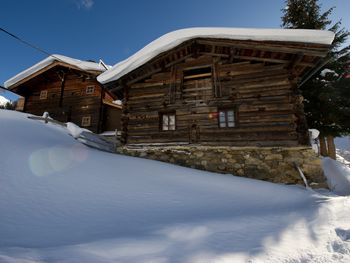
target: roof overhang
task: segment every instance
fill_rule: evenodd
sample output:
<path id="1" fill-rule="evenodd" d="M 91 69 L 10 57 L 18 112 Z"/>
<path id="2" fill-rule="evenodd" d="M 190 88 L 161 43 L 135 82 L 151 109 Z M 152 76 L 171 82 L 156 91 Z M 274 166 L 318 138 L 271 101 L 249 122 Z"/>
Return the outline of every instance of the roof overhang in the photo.
<path id="1" fill-rule="evenodd" d="M 74 69 L 80 71 L 86 72 L 97 76 L 98 75 L 105 71 L 105 68 L 98 63 L 79 60 L 60 55 L 53 55 L 41 61 L 29 68 L 21 72 L 8 80 L 4 84 L 5 88 L 12 90 L 26 82 L 47 71 L 54 67 L 59 66 L 65 67 L 70 69 Z"/>
<path id="2" fill-rule="evenodd" d="M 222 39 L 256 41 L 271 41 L 291 43 L 330 45 L 333 41 L 335 35 L 332 31 L 315 30 L 293 29 L 259 29 L 237 28 L 189 28 L 175 31 L 166 34 L 155 40 L 140 50 L 130 57 L 118 63 L 108 70 L 97 77 L 97 80 L 101 83 L 105 85 L 109 83 L 117 81 L 127 74 L 140 67 L 159 55 L 172 49 L 189 40 L 199 38 Z"/>

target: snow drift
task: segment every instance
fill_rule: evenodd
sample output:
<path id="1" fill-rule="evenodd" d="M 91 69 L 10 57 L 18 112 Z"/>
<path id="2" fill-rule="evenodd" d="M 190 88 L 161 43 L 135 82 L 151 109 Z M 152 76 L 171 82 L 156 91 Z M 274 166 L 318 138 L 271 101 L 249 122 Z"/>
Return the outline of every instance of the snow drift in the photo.
<path id="1" fill-rule="evenodd" d="M 154 161 L 101 152 L 82 145 L 71 136 L 66 128 L 28 119 L 26 114 L 4 110 L 0 110 L 0 216 L 0 262 L 250 262 L 350 262 L 350 246 L 346 238 L 350 232 L 349 212 L 350 202 L 349 197 L 337 197 L 328 192 L 326 196 L 297 186 L 280 185 L 227 175 L 215 174 Z"/>

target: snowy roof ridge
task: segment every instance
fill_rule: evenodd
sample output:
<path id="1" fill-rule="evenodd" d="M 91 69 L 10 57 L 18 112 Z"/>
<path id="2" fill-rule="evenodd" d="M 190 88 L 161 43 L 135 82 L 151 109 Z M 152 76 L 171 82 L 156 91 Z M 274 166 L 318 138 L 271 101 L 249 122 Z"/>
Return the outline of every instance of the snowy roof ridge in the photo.
<path id="1" fill-rule="evenodd" d="M 216 38 L 236 40 L 274 41 L 295 42 L 304 43 L 325 44 L 330 45 L 334 38 L 334 33 L 330 31 L 303 29 L 273 29 L 239 28 L 228 28 L 200 27 L 198 28 L 189 28 L 173 31 L 158 38 L 150 43 L 130 57 L 118 63 L 97 77 L 98 81 L 103 84 L 117 80 L 133 70 L 146 63 L 161 53 L 171 49 L 188 40 L 196 38 Z"/>
<path id="2" fill-rule="evenodd" d="M 34 74 L 44 68 L 56 62 L 62 62 L 71 65 L 84 71 L 96 71 L 103 72 L 106 70 L 104 66 L 100 63 L 85 61 L 68 57 L 63 55 L 55 54 L 53 54 L 25 70 L 19 73 L 13 77 L 4 82 L 4 88 L 8 88 L 16 84 L 26 78 Z"/>

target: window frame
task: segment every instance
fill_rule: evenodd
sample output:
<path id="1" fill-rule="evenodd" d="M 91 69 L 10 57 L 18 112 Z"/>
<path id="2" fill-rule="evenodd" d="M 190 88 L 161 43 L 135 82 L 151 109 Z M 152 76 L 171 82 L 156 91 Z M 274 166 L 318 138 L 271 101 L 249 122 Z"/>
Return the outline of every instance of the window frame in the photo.
<path id="1" fill-rule="evenodd" d="M 86 86 L 85 94 L 86 93 L 88 95 L 94 94 L 95 92 L 95 85 L 90 85 Z"/>
<path id="2" fill-rule="evenodd" d="M 177 123 L 176 112 L 174 111 L 170 111 L 172 112 L 160 112 L 159 115 L 159 127 L 160 131 L 165 132 L 171 132 L 176 131 L 177 128 L 176 123 Z M 167 126 L 167 129 L 164 129 L 164 116 L 167 116 L 168 118 L 166 126 Z M 173 116 L 174 118 L 174 125 L 170 124 L 170 116 Z M 173 129 L 169 129 L 171 125 L 172 127 L 173 125 Z"/>
<path id="3" fill-rule="evenodd" d="M 181 90 L 182 95 L 188 91 L 189 91 L 191 99 L 185 99 L 185 101 L 194 99 L 199 102 L 203 102 L 208 100 L 214 97 L 213 84 L 214 69 L 212 64 L 205 64 L 207 65 L 196 66 L 184 68 L 182 69 Z M 201 89 L 200 94 L 195 95 L 190 91 L 188 90 L 186 86 L 191 84 L 196 86 L 201 85 L 204 81 L 208 81 L 208 86 L 204 86 L 205 89 Z"/>
<path id="4" fill-rule="evenodd" d="M 42 100 L 44 100 L 48 98 L 48 90 L 41 90 L 40 93 L 39 99 Z"/>
<path id="5" fill-rule="evenodd" d="M 182 74 L 183 78 L 183 82 L 188 81 L 204 79 L 212 79 L 213 75 L 213 69 L 212 65 L 202 65 L 204 66 L 200 66 L 184 68 Z M 203 70 L 208 69 L 209 69 L 209 71 L 204 73 L 191 74 L 191 75 L 187 73 L 193 71 L 194 72 Z"/>
<path id="6" fill-rule="evenodd" d="M 83 116 L 81 120 L 81 127 L 90 127 L 91 125 L 91 115 L 86 115 L 88 116 Z"/>
<path id="7" fill-rule="evenodd" d="M 230 129 L 238 127 L 238 120 L 237 107 L 229 107 L 227 108 L 219 108 L 217 112 L 218 112 L 217 116 L 218 124 L 219 129 L 223 129 L 227 128 Z M 231 121 L 229 119 L 229 112 L 232 112 L 233 114 L 233 121 Z M 225 113 L 224 114 L 225 120 L 223 123 L 221 120 L 221 112 Z M 233 126 L 229 126 L 231 122 L 233 122 Z M 226 124 L 224 125 L 226 126 L 221 126 L 222 123 Z"/>

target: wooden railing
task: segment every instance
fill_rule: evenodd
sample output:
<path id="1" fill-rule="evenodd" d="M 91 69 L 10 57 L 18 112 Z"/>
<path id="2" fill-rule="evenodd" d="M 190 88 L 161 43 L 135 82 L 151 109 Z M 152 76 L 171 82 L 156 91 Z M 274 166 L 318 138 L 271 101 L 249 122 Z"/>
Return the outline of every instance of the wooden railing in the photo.
<path id="1" fill-rule="evenodd" d="M 115 139 L 117 139 L 115 141 L 111 141 L 107 139 L 102 135 L 99 135 L 88 131 L 84 131 L 76 138 L 75 139 L 84 144 L 90 147 L 103 151 L 115 153 L 115 149 L 117 144 L 118 144 L 118 132 L 116 131 Z M 47 117 L 35 116 L 28 116 L 29 119 L 43 121 L 46 123 L 51 123 L 62 126 L 63 127 L 67 127 L 67 124 L 53 119 L 48 116 Z"/>
<path id="2" fill-rule="evenodd" d="M 46 123 L 50 122 L 64 127 L 67 127 L 67 124 L 65 123 L 60 122 L 51 118 L 47 116 L 48 117 L 36 116 L 28 116 L 29 119 L 38 120 L 44 121 Z"/>

